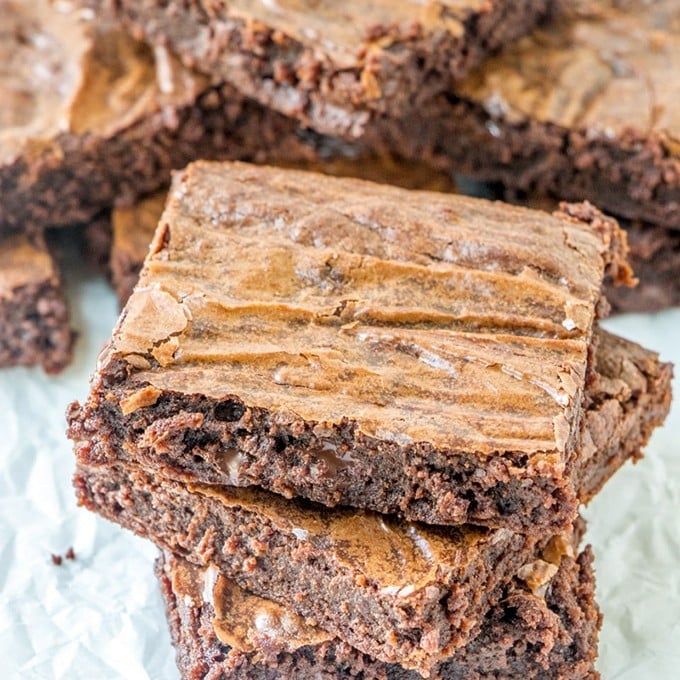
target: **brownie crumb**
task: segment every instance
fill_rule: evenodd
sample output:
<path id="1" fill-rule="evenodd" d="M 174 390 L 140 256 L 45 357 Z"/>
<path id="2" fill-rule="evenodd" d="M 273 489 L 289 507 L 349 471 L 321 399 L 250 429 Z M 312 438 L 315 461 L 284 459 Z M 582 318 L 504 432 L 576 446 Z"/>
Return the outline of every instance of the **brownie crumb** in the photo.
<path id="1" fill-rule="evenodd" d="M 65 554 L 65 558 L 69 560 L 74 560 L 76 559 L 76 555 L 74 551 L 73 547 L 69 547 L 66 553 Z"/>
<path id="2" fill-rule="evenodd" d="M 58 566 L 62 564 L 63 560 L 62 556 L 57 554 L 51 554 L 51 558 L 53 565 Z"/>

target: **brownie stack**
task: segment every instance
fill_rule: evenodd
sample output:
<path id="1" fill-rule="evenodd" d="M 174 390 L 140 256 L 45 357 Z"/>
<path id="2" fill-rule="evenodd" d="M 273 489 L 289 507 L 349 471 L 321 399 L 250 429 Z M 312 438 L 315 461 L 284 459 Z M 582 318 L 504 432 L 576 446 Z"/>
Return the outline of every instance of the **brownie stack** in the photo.
<path id="1" fill-rule="evenodd" d="M 595 604 L 590 549 L 577 553 L 583 527 L 577 511 L 627 459 L 636 457 L 669 408 L 671 369 L 653 353 L 601 330 L 597 322 L 609 309 L 601 291 L 606 278 L 629 284 L 625 236 L 616 223 L 587 204 L 565 205 L 554 215 L 481 200 L 267 167 L 199 162 L 176 175 L 140 279 L 101 358 L 85 405 L 73 404 L 67 418 L 77 457 L 75 482 L 79 503 L 155 542 L 164 552 L 157 566 L 181 670 L 186 678 L 390 678 L 593 677 L 600 615 Z"/>

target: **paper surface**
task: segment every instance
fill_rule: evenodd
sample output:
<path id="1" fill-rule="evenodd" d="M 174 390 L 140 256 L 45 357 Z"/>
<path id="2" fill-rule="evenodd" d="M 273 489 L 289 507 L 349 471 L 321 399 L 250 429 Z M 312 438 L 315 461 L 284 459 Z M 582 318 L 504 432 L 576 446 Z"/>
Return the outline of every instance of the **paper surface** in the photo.
<path id="1" fill-rule="evenodd" d="M 71 400 L 85 398 L 90 373 L 118 315 L 114 295 L 102 279 L 76 272 L 70 283 L 75 324 L 80 333 L 75 362 L 63 375 L 49 379 L 38 369 L 0 370 L 0 679 L 89 679 L 174 680 L 178 678 L 161 600 L 152 568 L 156 552 L 152 545 L 75 506 L 71 482 L 73 454 L 65 435 L 64 411 Z M 601 636 L 599 668 L 605 680 L 657 680 L 680 676 L 680 409 L 676 403 L 664 429 L 656 433 L 641 464 L 625 466 L 586 510 L 589 526 L 588 538 L 595 546 L 598 598 L 606 619 Z M 661 352 L 664 359 L 680 362 L 680 309 L 656 315 L 638 315 L 609 320 L 606 327 Z M 64 559 L 60 567 L 53 565 L 50 554 L 64 555 L 70 546 L 75 550 L 76 560 Z"/>

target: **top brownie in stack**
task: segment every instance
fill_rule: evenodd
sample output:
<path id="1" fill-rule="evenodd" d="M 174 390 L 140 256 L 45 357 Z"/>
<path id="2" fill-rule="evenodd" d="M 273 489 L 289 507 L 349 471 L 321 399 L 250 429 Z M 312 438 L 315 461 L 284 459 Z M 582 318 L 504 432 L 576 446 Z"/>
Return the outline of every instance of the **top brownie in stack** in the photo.
<path id="1" fill-rule="evenodd" d="M 358 136 L 373 112 L 396 116 L 407 110 L 418 110 L 420 103 L 435 93 L 444 90 L 486 56 L 529 30 L 547 14 L 552 4 L 549 0 L 435 0 L 425 3 L 401 0 L 326 2 L 284 2 L 191 0 L 181 3 L 164 0 L 120 0 L 114 4 L 121 15 L 154 43 L 167 46 L 189 65 L 202 70 L 220 82 L 230 82 L 243 93 L 272 108 L 299 119 L 322 133 Z M 104 0 L 85 0 L 96 8 L 109 3 Z"/>
<path id="2" fill-rule="evenodd" d="M 347 504 L 432 523 L 472 523 L 534 532 L 566 527 L 574 518 L 579 498 L 593 493 L 578 484 L 599 453 L 583 424 L 596 318 L 606 308 L 600 293 L 606 273 L 623 280 L 629 277 L 620 228 L 587 205 L 568 206 L 554 215 L 459 196 L 414 191 L 297 171 L 200 162 L 177 176 L 142 275 L 101 360 L 86 405 L 72 407 L 69 422 L 80 460 L 96 463 L 129 457 L 183 478 L 233 485 L 260 485 L 285 495 L 299 495 L 328 505 Z"/>

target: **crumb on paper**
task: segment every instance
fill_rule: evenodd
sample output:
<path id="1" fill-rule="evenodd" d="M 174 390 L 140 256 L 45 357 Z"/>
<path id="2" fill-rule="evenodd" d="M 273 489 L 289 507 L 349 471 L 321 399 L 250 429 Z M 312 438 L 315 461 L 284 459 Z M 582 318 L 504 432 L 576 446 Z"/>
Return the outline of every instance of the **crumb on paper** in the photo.
<path id="1" fill-rule="evenodd" d="M 63 556 L 59 554 L 51 553 L 51 560 L 54 566 L 61 566 L 64 559 L 70 560 L 72 561 L 76 559 L 76 555 L 73 547 L 69 547 Z"/>

